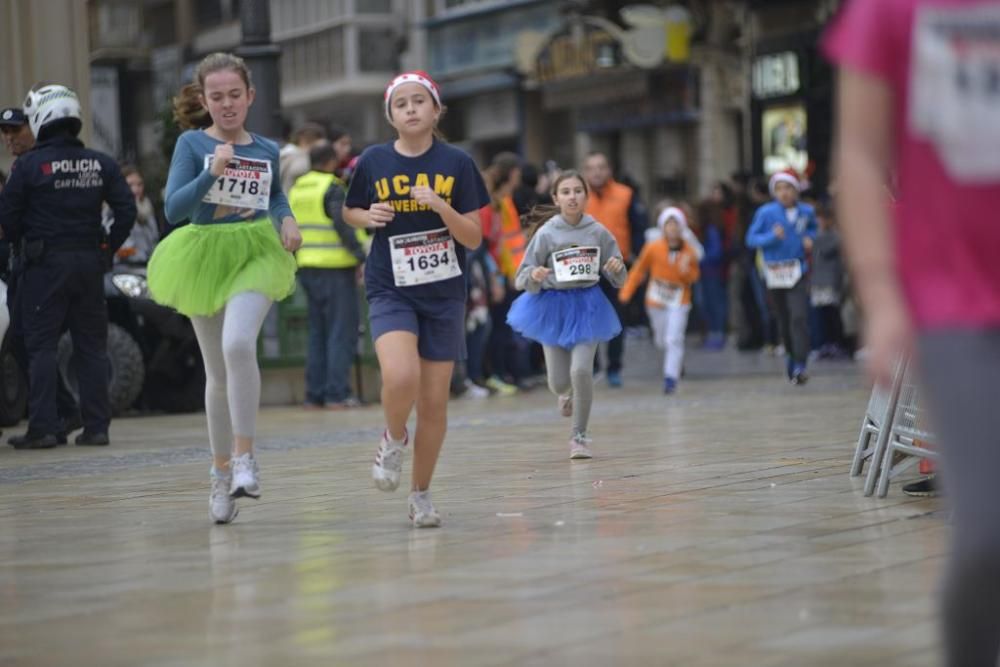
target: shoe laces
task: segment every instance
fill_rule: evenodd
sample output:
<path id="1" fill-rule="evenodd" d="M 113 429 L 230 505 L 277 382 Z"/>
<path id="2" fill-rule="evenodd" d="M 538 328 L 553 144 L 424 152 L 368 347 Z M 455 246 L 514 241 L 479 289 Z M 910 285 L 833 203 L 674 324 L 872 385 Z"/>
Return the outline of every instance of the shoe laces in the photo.
<path id="1" fill-rule="evenodd" d="M 587 447 L 592 443 L 592 439 L 584 432 L 577 432 L 572 436 L 571 440 L 574 445 L 579 446 Z"/>
<path id="2" fill-rule="evenodd" d="M 415 515 L 421 515 L 428 516 L 436 514 L 436 510 L 431 500 L 429 490 L 422 492 L 413 492 L 410 497 L 411 505 Z"/>
<path id="3" fill-rule="evenodd" d="M 231 476 L 221 474 L 217 472 L 213 471 L 211 475 L 211 496 L 213 500 L 220 496 L 228 496 L 231 482 Z"/>
<path id="4" fill-rule="evenodd" d="M 233 458 L 231 462 L 231 468 L 234 474 L 256 471 L 257 467 L 256 459 L 251 454 L 247 453 L 240 456 Z"/>

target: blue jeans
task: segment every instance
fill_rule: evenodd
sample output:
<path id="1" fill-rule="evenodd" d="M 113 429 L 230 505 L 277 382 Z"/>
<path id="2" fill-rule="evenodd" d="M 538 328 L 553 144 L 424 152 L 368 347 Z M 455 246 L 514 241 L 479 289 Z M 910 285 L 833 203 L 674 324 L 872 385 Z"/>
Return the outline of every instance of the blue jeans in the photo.
<path id="1" fill-rule="evenodd" d="M 720 336 L 725 333 L 728 312 L 727 305 L 726 281 L 720 276 L 702 276 L 701 282 L 704 299 L 704 306 L 709 334 Z"/>
<path id="2" fill-rule="evenodd" d="M 308 350 L 306 364 L 306 400 L 317 405 L 341 402 L 351 397 L 350 374 L 357 346 L 359 322 L 359 309 L 355 268 L 334 269 L 303 268 L 298 271 L 299 280 L 306 293 L 308 301 Z"/>

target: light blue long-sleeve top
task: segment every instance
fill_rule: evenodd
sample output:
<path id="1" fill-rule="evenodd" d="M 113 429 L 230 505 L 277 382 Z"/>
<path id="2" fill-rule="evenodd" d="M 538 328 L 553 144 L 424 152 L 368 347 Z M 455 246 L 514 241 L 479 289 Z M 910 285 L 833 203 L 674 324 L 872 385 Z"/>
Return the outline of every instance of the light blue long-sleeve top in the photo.
<path id="1" fill-rule="evenodd" d="M 248 217 L 235 210 L 216 217 L 218 206 L 201 201 L 218 180 L 205 166 L 205 156 L 214 154 L 216 147 L 224 143 L 212 137 L 202 130 L 189 130 L 180 135 L 176 143 L 169 171 L 166 189 L 165 214 L 170 224 L 175 225 L 187 220 L 196 224 L 228 223 L 246 221 Z M 272 177 L 268 212 L 273 221 L 280 223 L 284 217 L 293 217 L 286 195 L 282 190 L 279 169 L 279 148 L 275 142 L 255 134 L 251 133 L 252 143 L 234 145 L 234 155 L 241 157 L 269 160 L 271 164 Z M 265 215 L 262 210 L 256 218 Z"/>

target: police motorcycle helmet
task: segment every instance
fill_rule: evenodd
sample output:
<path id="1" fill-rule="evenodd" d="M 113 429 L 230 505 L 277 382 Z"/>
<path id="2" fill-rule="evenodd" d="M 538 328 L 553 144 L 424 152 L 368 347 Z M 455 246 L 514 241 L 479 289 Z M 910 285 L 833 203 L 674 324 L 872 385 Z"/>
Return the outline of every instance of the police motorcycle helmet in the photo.
<path id="1" fill-rule="evenodd" d="M 38 84 L 29 91 L 24 103 L 23 110 L 29 122 L 30 129 L 35 137 L 39 138 L 40 132 L 45 128 L 57 122 L 65 126 L 75 135 L 79 134 L 82 124 L 82 114 L 79 99 L 74 91 L 65 86 L 57 84 Z"/>

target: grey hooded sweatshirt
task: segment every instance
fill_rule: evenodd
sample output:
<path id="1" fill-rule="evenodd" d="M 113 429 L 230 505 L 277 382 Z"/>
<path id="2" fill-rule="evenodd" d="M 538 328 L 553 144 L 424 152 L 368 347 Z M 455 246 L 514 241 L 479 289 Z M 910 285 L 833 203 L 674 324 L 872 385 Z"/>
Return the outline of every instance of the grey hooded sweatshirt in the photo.
<path id="1" fill-rule="evenodd" d="M 587 247 L 596 247 L 600 249 L 599 264 L 601 271 L 613 286 L 621 287 L 627 278 L 627 269 L 623 267 L 619 273 L 611 274 L 604 272 L 604 265 L 612 256 L 622 260 L 621 252 L 613 235 L 590 215 L 585 215 L 577 225 L 570 225 L 558 214 L 539 227 L 529 243 L 515 279 L 515 288 L 535 293 L 545 289 L 570 289 L 591 287 L 599 282 L 598 274 L 582 276 L 576 280 L 558 282 L 554 271 L 548 274 L 541 283 L 531 278 L 532 269 L 541 266 L 554 269 L 552 253 L 570 248 Z"/>

